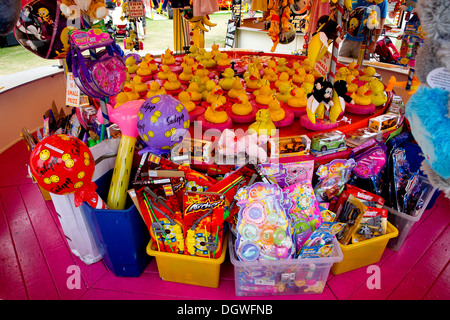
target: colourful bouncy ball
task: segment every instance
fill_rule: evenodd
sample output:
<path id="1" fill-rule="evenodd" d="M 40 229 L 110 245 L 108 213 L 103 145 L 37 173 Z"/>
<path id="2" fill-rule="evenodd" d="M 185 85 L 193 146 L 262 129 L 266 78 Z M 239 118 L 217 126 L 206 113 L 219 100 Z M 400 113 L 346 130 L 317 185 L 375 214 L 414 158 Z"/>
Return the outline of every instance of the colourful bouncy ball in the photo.
<path id="1" fill-rule="evenodd" d="M 52 193 L 62 195 L 76 192 L 82 190 L 90 185 L 94 173 L 95 167 L 94 159 L 88 147 L 80 140 L 72 136 L 64 134 L 57 134 L 45 138 L 37 144 L 31 153 L 30 160 L 30 172 L 39 185 L 44 189 Z"/>
<path id="2" fill-rule="evenodd" d="M 167 153 L 174 147 L 181 142 L 188 131 L 190 124 L 189 116 L 188 112 L 181 102 L 170 95 L 156 95 L 146 100 L 142 105 L 138 113 L 137 128 L 140 136 L 147 146 L 144 150 L 157 154 Z"/>

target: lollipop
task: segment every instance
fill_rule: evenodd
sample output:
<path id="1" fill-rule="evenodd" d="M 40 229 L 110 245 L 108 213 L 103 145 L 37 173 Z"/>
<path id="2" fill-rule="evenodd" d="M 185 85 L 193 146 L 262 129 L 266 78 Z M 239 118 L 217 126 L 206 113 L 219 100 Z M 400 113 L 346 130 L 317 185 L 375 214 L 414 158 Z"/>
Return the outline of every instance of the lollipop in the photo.
<path id="1" fill-rule="evenodd" d="M 98 187 L 91 181 L 94 173 L 95 167 L 94 159 L 88 147 L 81 141 L 73 136 L 62 134 L 52 135 L 44 139 L 36 145 L 31 154 L 30 161 L 30 172 L 39 185 L 44 189 L 52 193 L 62 195 L 71 193 L 75 193 L 75 207 L 81 205 L 83 201 L 88 202 L 93 208 L 100 209 L 104 209 L 107 207 L 94 190 Z"/>
<path id="2" fill-rule="evenodd" d="M 140 152 L 149 152 L 156 154 L 160 154 L 167 153 L 175 146 L 182 141 L 189 129 L 190 121 L 188 112 L 181 102 L 169 95 L 156 95 L 146 100 L 142 105 L 138 113 L 137 128 L 140 136 L 148 146 Z"/>

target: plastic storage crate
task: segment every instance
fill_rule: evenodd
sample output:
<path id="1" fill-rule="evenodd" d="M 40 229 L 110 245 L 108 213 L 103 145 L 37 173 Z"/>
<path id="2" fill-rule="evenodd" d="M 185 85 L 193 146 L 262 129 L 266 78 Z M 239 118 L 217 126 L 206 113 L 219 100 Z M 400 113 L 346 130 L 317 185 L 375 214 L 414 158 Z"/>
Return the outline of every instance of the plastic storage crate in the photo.
<path id="1" fill-rule="evenodd" d="M 388 220 L 397 228 L 398 232 L 398 236 L 389 240 L 387 247 L 395 251 L 399 251 L 411 229 L 414 224 L 419 221 L 423 213 L 426 209 L 437 189 L 431 185 L 428 179 L 420 175 L 420 180 L 422 188 L 426 188 L 424 196 L 424 203 L 421 209 L 417 210 L 411 215 L 406 214 L 398 211 L 392 208 L 385 207 L 389 213 Z"/>
<path id="2" fill-rule="evenodd" d="M 155 257 L 157 264 L 159 275 L 162 280 L 167 281 L 188 284 L 206 287 L 217 288 L 219 285 L 219 281 L 221 264 L 224 262 L 228 240 L 227 241 L 228 236 L 227 233 L 224 237 L 222 247 L 221 255 L 218 259 L 207 258 L 167 252 L 162 252 L 155 249 L 151 240 L 148 244 L 147 249 L 147 254 Z"/>
<path id="3" fill-rule="evenodd" d="M 252 262 L 238 260 L 234 247 L 234 237 L 230 237 L 229 248 L 230 260 L 234 266 L 235 280 L 235 292 L 237 296 L 289 295 L 306 294 L 319 294 L 323 292 L 332 265 L 337 262 L 343 260 L 343 254 L 336 239 L 333 240 L 334 245 L 330 257 L 318 258 L 295 259 L 272 261 L 267 260 L 251 261 Z"/>
<path id="4" fill-rule="evenodd" d="M 336 275 L 356 269 L 365 266 L 377 263 L 381 258 L 389 240 L 398 236 L 398 231 L 388 220 L 387 225 L 387 231 L 384 235 L 356 243 L 345 245 L 339 244 L 343 254 L 343 258 L 342 261 L 333 265 L 331 272 Z"/>
<path id="5" fill-rule="evenodd" d="M 138 277 L 143 271 L 152 259 L 146 253 L 146 246 L 150 238 L 149 232 L 136 207 L 128 196 L 125 210 L 112 210 L 108 209 L 104 210 L 94 209 L 84 201 L 83 206 L 83 210 L 90 225 L 94 237 L 101 253 L 105 264 L 116 276 L 133 277 Z M 108 172 L 94 182 L 98 187 L 97 192 L 102 199 L 106 199 L 108 192 L 113 170 L 109 170 Z"/>

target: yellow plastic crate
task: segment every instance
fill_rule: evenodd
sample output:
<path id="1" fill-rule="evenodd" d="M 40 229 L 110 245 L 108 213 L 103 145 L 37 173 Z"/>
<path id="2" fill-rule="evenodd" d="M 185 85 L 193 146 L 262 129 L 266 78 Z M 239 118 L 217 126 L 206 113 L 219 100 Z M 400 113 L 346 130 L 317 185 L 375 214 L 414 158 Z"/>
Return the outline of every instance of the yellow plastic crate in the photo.
<path id="1" fill-rule="evenodd" d="M 331 269 L 332 274 L 336 275 L 353 270 L 358 268 L 376 263 L 380 260 L 389 240 L 398 236 L 398 231 L 388 220 L 387 225 L 387 233 L 378 237 L 347 245 L 343 245 L 339 243 L 343 256 L 343 260 L 340 262 L 333 265 Z"/>
<path id="2" fill-rule="evenodd" d="M 220 268 L 225 258 L 227 249 L 228 235 L 224 235 L 221 256 L 216 259 L 193 256 L 165 252 L 161 252 L 155 249 L 151 241 L 147 246 L 147 254 L 156 258 L 159 275 L 162 280 L 173 282 L 196 285 L 199 286 L 216 288 L 219 286 Z"/>

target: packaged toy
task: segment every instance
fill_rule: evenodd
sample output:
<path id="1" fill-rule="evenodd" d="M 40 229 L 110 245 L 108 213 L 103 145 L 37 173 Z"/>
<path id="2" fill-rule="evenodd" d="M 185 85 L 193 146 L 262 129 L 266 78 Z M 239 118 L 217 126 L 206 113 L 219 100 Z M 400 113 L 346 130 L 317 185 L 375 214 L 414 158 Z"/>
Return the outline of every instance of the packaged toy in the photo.
<path id="1" fill-rule="evenodd" d="M 352 243 L 355 243 L 369 239 L 383 235 L 386 233 L 387 223 L 387 209 L 368 207 L 354 233 L 352 237 Z"/>
<path id="2" fill-rule="evenodd" d="M 287 175 L 285 179 L 288 186 L 292 185 L 302 181 L 307 181 L 312 182 L 313 175 L 314 171 L 314 163 L 314 160 L 305 161 L 289 163 L 282 164 L 287 171 Z"/>
<path id="3" fill-rule="evenodd" d="M 301 248 L 312 232 L 316 230 L 323 221 L 317 200 L 310 182 L 308 181 L 303 181 L 282 189 L 291 200 L 292 205 L 289 211 L 290 218 L 292 222 L 292 226 L 294 231 L 294 237 L 296 248 L 296 256 L 300 253 Z"/>
<path id="4" fill-rule="evenodd" d="M 216 193 L 208 193 L 186 192 L 184 196 L 184 223 L 183 223 L 185 242 L 185 254 L 202 257 L 217 258 L 221 256 L 223 236 L 223 217 L 225 201 L 223 195 Z"/>
<path id="5" fill-rule="evenodd" d="M 183 221 L 181 212 L 174 189 L 180 185 L 180 178 L 161 178 L 159 179 L 152 179 L 153 183 L 147 186 L 142 186 L 135 189 L 141 213 L 149 230 L 151 238 L 155 248 L 159 251 L 177 253 L 184 253 Z"/>
<path id="6" fill-rule="evenodd" d="M 379 193 L 379 185 L 377 181 L 377 178 L 385 166 L 387 160 L 386 149 L 387 151 L 386 145 L 377 141 L 373 139 L 366 142 L 358 147 L 354 148 L 350 156 L 352 158 L 356 161 L 356 165 L 353 169 L 354 176 L 353 181 L 357 178 L 367 179 L 371 179 L 374 185 L 374 189 Z"/>
<path id="7" fill-rule="evenodd" d="M 340 232 L 344 227 L 345 223 L 329 222 L 323 222 L 309 237 L 304 244 L 300 251 L 299 258 L 314 258 L 327 257 L 331 255 L 331 252 L 334 245 L 332 242 L 336 234 Z"/>
<path id="8" fill-rule="evenodd" d="M 311 152 L 316 156 L 320 156 L 337 152 L 342 151 L 347 149 L 345 140 L 345 136 L 342 132 L 338 130 L 322 133 L 312 136 L 311 143 Z"/>
<path id="9" fill-rule="evenodd" d="M 360 128 L 350 132 L 346 133 L 346 137 L 345 139 L 347 146 L 354 148 L 359 146 L 364 143 L 372 139 L 381 140 L 382 136 L 382 133 L 376 131 L 368 127 L 363 127 L 365 128 Z"/>
<path id="10" fill-rule="evenodd" d="M 362 202 L 352 195 L 350 194 L 347 200 L 344 204 L 340 212 L 335 221 L 345 223 L 345 227 L 335 236 L 341 244 L 345 245 L 349 244 L 355 231 L 365 212 L 367 208 Z"/>
<path id="11" fill-rule="evenodd" d="M 397 125 L 399 121 L 400 116 L 397 114 L 390 113 L 386 113 L 377 117 L 369 119 L 369 122 L 368 127 L 377 132 L 383 132 L 394 129 Z"/>
<path id="12" fill-rule="evenodd" d="M 276 183 L 277 184 L 282 188 L 289 186 L 286 182 L 287 175 L 287 171 L 283 164 L 275 164 L 269 163 L 267 164 L 260 164 L 259 163 L 258 168 L 263 175 L 272 183 Z"/>
<path id="13" fill-rule="evenodd" d="M 248 261 L 252 261 L 265 259 L 270 260 L 279 260 L 291 258 L 295 252 L 295 248 L 292 239 L 292 230 L 288 212 L 292 202 L 278 185 L 258 182 L 248 187 L 239 189 L 236 195 L 237 202 L 236 203 L 240 208 L 236 229 L 237 231 L 237 238 L 235 244 L 236 254 L 240 260 Z"/>
<path id="14" fill-rule="evenodd" d="M 108 96 L 114 96 L 120 93 L 124 86 L 126 78 L 126 67 L 122 57 L 122 51 L 110 37 L 107 31 L 99 25 L 94 25 L 92 29 L 73 30 L 69 32 L 71 48 L 69 53 L 66 58 L 67 64 L 73 73 L 74 79 L 77 85 L 83 93 L 89 96 L 97 98 L 102 98 Z M 89 50 L 89 56 L 82 55 L 85 50 Z M 104 48 L 99 51 L 93 51 L 100 48 Z"/>
<path id="15" fill-rule="evenodd" d="M 352 170 L 354 169 L 356 164 L 353 159 L 344 160 L 346 159 L 335 159 L 329 163 L 319 166 L 316 173 L 319 177 L 319 181 L 314 190 L 314 194 L 315 193 L 319 202 L 328 202 L 334 197 L 340 195 L 347 182 L 349 181 Z"/>

